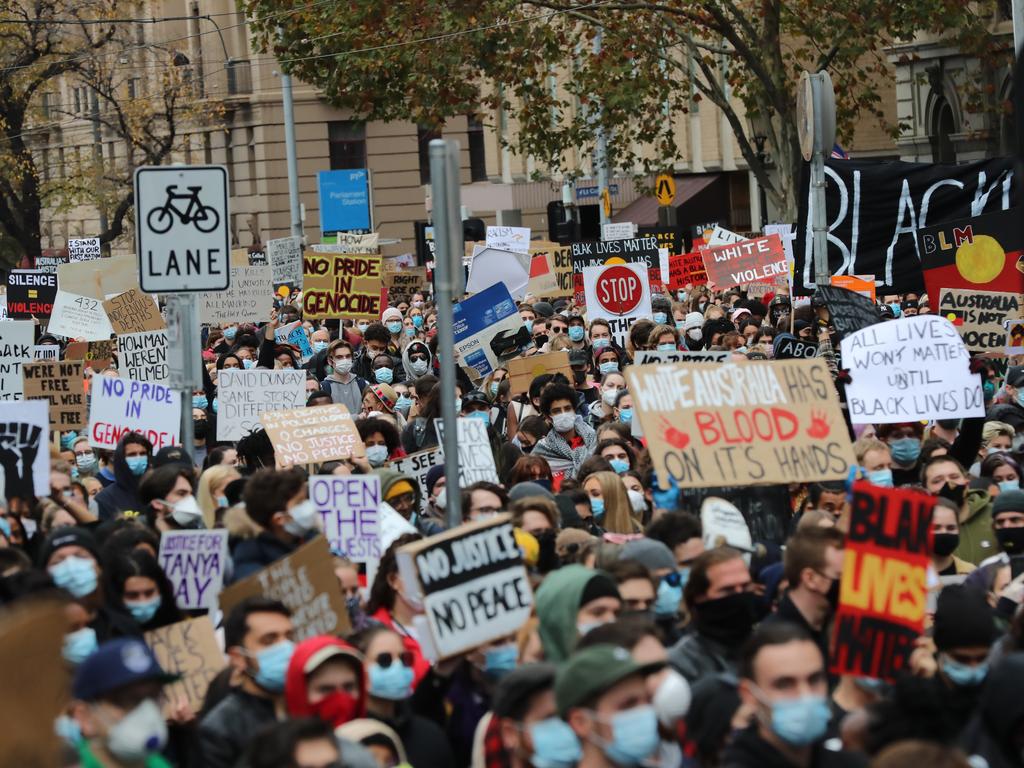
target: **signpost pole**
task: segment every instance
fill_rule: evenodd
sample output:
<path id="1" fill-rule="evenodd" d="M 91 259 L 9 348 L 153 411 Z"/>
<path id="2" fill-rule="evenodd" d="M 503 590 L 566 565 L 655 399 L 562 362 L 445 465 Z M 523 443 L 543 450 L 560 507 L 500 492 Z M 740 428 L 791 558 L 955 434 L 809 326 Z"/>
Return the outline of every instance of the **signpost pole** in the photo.
<path id="1" fill-rule="evenodd" d="M 454 333 L 453 300 L 462 298 L 462 261 L 463 243 L 460 211 L 459 146 L 458 141 L 431 140 L 429 147 L 433 209 L 434 237 L 436 243 L 435 262 L 435 280 L 438 315 L 438 349 L 440 354 L 441 415 L 445 430 L 442 445 L 444 451 L 446 488 L 459 489 L 458 440 L 455 401 L 456 376 L 454 354 Z M 461 524 L 460 494 L 448 491 L 446 507 L 447 524 L 450 530 Z"/>
<path id="2" fill-rule="evenodd" d="M 200 328 L 197 303 L 195 294 L 174 293 L 166 295 L 169 379 L 167 384 L 181 394 L 181 445 L 190 455 L 194 449 L 194 435 L 192 413 L 192 391 L 203 386 L 199 368 L 201 359 Z"/>
<path id="3" fill-rule="evenodd" d="M 594 162 L 596 166 L 596 174 L 600 199 L 599 211 L 600 217 L 599 221 L 602 231 L 605 224 L 609 223 L 610 216 L 606 207 L 606 194 L 610 195 L 608 175 L 607 154 L 607 137 L 602 123 L 603 115 L 603 108 L 599 107 L 596 112 L 595 133 L 595 143 Z M 592 46 L 594 57 L 600 57 L 603 41 L 602 28 L 598 27 L 596 31 Z"/>
<path id="4" fill-rule="evenodd" d="M 826 70 L 810 75 L 813 128 L 813 151 L 811 159 L 811 187 L 814 198 L 812 223 L 815 282 L 817 286 L 829 285 L 830 271 L 827 252 L 826 185 L 825 178 L 825 158 L 831 154 L 835 140 L 835 101 L 831 79 Z"/>

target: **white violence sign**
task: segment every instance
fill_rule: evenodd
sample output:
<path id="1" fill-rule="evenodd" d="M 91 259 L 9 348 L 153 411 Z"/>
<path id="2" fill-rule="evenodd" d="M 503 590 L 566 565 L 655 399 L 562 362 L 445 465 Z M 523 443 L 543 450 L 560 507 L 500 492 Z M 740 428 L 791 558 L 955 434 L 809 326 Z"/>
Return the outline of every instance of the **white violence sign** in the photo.
<path id="1" fill-rule="evenodd" d="M 909 421 L 984 417 L 985 411 L 980 376 L 969 371 L 969 355 L 956 329 L 948 319 L 932 315 L 919 315 L 874 325 L 851 334 L 841 341 L 842 362 L 849 369 L 852 382 L 845 387 L 851 423 L 896 423 Z"/>

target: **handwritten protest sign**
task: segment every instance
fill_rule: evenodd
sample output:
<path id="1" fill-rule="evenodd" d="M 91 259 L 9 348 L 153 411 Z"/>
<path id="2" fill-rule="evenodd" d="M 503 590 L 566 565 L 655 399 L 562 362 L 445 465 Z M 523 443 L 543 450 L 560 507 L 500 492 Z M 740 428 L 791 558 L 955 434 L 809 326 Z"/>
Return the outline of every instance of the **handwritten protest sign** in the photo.
<path id="1" fill-rule="evenodd" d="M 381 313 L 381 299 L 383 270 L 381 255 L 341 254 L 322 254 L 314 252 L 306 252 L 303 257 L 303 317 L 308 320 L 333 318 L 378 320 Z"/>
<path id="2" fill-rule="evenodd" d="M 701 252 L 692 252 L 669 257 L 669 278 L 668 289 L 675 291 L 683 289 L 688 285 L 707 284 L 708 278 Z"/>
<path id="3" fill-rule="evenodd" d="M 120 334 L 162 330 L 167 326 L 152 295 L 143 293 L 136 288 L 132 289 L 103 302 L 103 308 L 107 314 L 114 333 Z"/>
<path id="4" fill-rule="evenodd" d="M 852 334 L 841 342 L 842 360 L 850 371 L 852 381 L 846 387 L 848 409 L 852 423 L 896 423 L 909 421 L 984 416 L 985 412 L 980 377 L 969 370 L 969 356 L 954 326 L 947 319 L 931 315 L 918 315 L 878 324 Z"/>
<path id="5" fill-rule="evenodd" d="M 73 288 L 76 294 L 90 297 L 101 301 L 138 287 L 138 261 L 134 255 L 129 254 L 121 256 L 68 263 L 57 268 L 58 283 L 66 289 Z"/>
<path id="6" fill-rule="evenodd" d="M 537 376 L 547 373 L 552 374 L 561 373 L 571 381 L 573 377 L 567 350 L 558 351 L 517 358 L 508 361 L 506 366 L 509 374 L 511 395 L 528 392 L 529 385 Z"/>
<path id="7" fill-rule="evenodd" d="M 217 440 L 238 440 L 252 432 L 259 425 L 261 414 L 271 411 L 298 408 L 305 403 L 305 370 L 228 369 L 224 368 L 218 374 L 218 403 Z"/>
<path id="8" fill-rule="evenodd" d="M 981 352 L 1001 351 L 1007 339 L 1003 323 L 1006 319 L 1018 316 L 1020 312 L 1020 295 L 1012 293 L 943 288 L 939 294 L 938 315 L 950 321 L 957 330 L 968 350 Z"/>
<path id="9" fill-rule="evenodd" d="M 117 338 L 117 351 L 120 371 L 128 378 L 140 381 L 159 383 L 166 383 L 169 377 L 167 336 L 164 330 L 120 334 Z"/>
<path id="10" fill-rule="evenodd" d="M 624 372 L 661 486 L 668 487 L 671 478 L 681 487 L 699 487 L 804 482 L 845 478 L 854 456 L 834 385 L 824 360 L 819 359 L 765 362 L 749 361 L 742 364 L 690 363 L 631 366 Z"/>
<path id="11" fill-rule="evenodd" d="M 9 402 L 0 403 L 0 469 L 2 473 L 2 487 L 8 500 L 14 497 L 25 499 L 48 496 L 50 492 L 49 479 L 50 462 L 49 445 L 49 423 L 48 404 L 38 400 L 17 403 Z"/>
<path id="12" fill-rule="evenodd" d="M 1003 320 L 1006 341 L 1005 348 L 1006 355 L 1014 356 L 1024 354 L 1024 319 L 1017 317 Z"/>
<path id="13" fill-rule="evenodd" d="M 892 681 L 898 673 L 906 669 L 916 641 L 924 632 L 926 597 L 926 572 L 930 562 L 929 541 L 934 497 L 916 491 L 884 488 L 860 480 L 853 484 L 850 524 L 843 551 L 844 560 L 831 654 L 831 671 L 838 675 L 852 675 Z"/>
<path id="14" fill-rule="evenodd" d="M 425 266 L 386 273 L 385 284 L 387 288 L 389 301 L 396 304 L 401 301 L 411 301 L 413 294 L 420 292 L 427 281 L 426 270 Z"/>
<path id="15" fill-rule="evenodd" d="M 113 331 L 105 310 L 99 300 L 58 289 L 51 311 L 51 319 L 47 326 L 48 332 L 68 338 L 89 341 L 97 341 L 109 339 Z"/>
<path id="16" fill-rule="evenodd" d="M 165 531 L 161 534 L 159 560 L 162 569 L 172 584 L 176 603 L 181 610 L 212 609 L 217 603 L 217 597 L 222 588 L 228 557 L 228 531 L 223 529 L 213 530 L 187 530 Z"/>
<path id="17" fill-rule="evenodd" d="M 200 712 L 210 683 L 225 666 L 225 661 L 216 638 L 213 626 L 208 616 L 183 621 L 144 633 L 143 639 L 153 652 L 164 672 L 181 676 L 178 681 L 168 684 L 163 691 L 166 702 L 165 712 L 170 710 L 181 701 L 187 701 L 193 712 Z"/>
<path id="18" fill-rule="evenodd" d="M 868 298 L 858 293 L 841 287 L 831 286 L 820 286 L 817 291 L 829 309 L 831 324 L 841 340 L 850 334 L 881 322 L 881 318 L 875 304 Z"/>
<path id="19" fill-rule="evenodd" d="M 2 321 L 0 325 L 0 401 L 21 400 L 23 396 L 23 386 L 22 365 L 33 361 L 34 324 L 30 321 Z"/>
<path id="20" fill-rule="evenodd" d="M 711 248 L 743 242 L 748 239 L 744 236 L 726 229 L 717 224 L 714 224 L 710 233 L 705 236 L 707 247 Z"/>
<path id="21" fill-rule="evenodd" d="M 82 361 L 36 361 L 22 365 L 24 384 L 24 396 L 26 400 L 47 400 L 50 428 L 57 431 L 84 430 L 87 425 L 87 412 L 85 399 Z"/>
<path id="22" fill-rule="evenodd" d="M 375 254 L 379 252 L 379 233 L 373 233 L 359 234 L 343 232 L 337 232 L 322 243 L 310 246 L 314 252 L 321 253 Z"/>
<path id="23" fill-rule="evenodd" d="M 313 349 L 308 335 L 301 321 L 297 320 L 293 322 L 279 327 L 274 330 L 276 344 L 288 344 L 295 347 L 298 351 L 302 362 L 307 362 L 313 354 Z"/>
<path id="24" fill-rule="evenodd" d="M 812 341 L 805 341 L 789 333 L 781 333 L 774 339 L 772 347 L 774 359 L 782 360 L 789 359 L 810 359 L 818 356 L 818 345 Z"/>
<path id="25" fill-rule="evenodd" d="M 95 378 L 90 392 L 91 398 L 89 418 L 89 442 L 93 447 L 113 450 L 122 436 L 129 432 L 141 434 L 152 443 L 154 454 L 161 448 L 180 444 L 179 437 L 181 414 L 179 393 L 163 385 L 122 378 L 102 376 Z"/>
<path id="26" fill-rule="evenodd" d="M 99 238 L 94 237 L 92 238 L 69 238 L 67 242 L 68 257 L 70 262 L 87 261 L 85 260 L 97 259 L 101 257 L 101 248 Z"/>
<path id="27" fill-rule="evenodd" d="M 466 524 L 442 534 L 400 548 L 397 553 L 398 568 L 404 584 L 422 601 L 430 634 L 439 657 L 443 659 L 515 633 L 530 616 L 533 597 L 521 552 L 516 543 L 509 514 L 502 514 L 490 520 Z"/>
<path id="28" fill-rule="evenodd" d="M 200 300 L 200 316 L 202 322 L 215 325 L 226 323 L 259 323 L 265 320 L 273 305 L 272 268 L 264 266 L 232 267 L 230 286 L 229 290 L 203 293 Z"/>
<path id="29" fill-rule="evenodd" d="M 405 476 L 416 480 L 420 488 L 420 506 L 418 512 L 422 514 L 427 510 L 429 490 L 426 486 L 426 475 L 432 467 L 444 464 L 443 451 L 439 448 L 416 452 L 402 458 L 394 459 L 390 462 L 391 469 Z"/>
<path id="30" fill-rule="evenodd" d="M 785 257 L 784 247 L 778 235 L 768 236 L 721 246 L 702 249 L 701 253 L 709 280 L 717 287 L 721 288 L 771 280 L 780 275 L 786 277 L 789 273 L 789 267 Z"/>
<path id="31" fill-rule="evenodd" d="M 504 283 L 496 283 L 488 288 L 453 306 L 455 351 L 461 356 L 461 363 L 474 370 L 482 378 L 533 346 L 532 336 L 525 329 L 517 307 Z"/>
<path id="32" fill-rule="evenodd" d="M 64 249 L 54 249 L 42 249 L 41 254 L 34 259 L 33 268 L 52 274 L 56 274 L 58 267 L 69 262 L 67 254 Z"/>
<path id="33" fill-rule="evenodd" d="M 378 561 L 383 553 L 380 543 L 380 514 L 381 492 L 379 475 L 317 475 L 309 478 L 309 496 L 321 517 L 324 533 L 329 543 L 331 551 L 354 562 Z"/>
<path id="34" fill-rule="evenodd" d="M 14 319 L 49 318 L 57 292 L 57 275 L 39 270 L 11 270 L 7 276 L 7 307 L 8 317 Z"/>
<path id="35" fill-rule="evenodd" d="M 656 237 L 638 237 L 619 240 L 571 243 L 571 266 L 574 276 L 574 297 L 578 305 L 586 303 L 583 270 L 588 267 L 602 266 L 608 264 L 642 264 L 648 269 L 649 291 L 662 292 L 661 258 L 662 254 Z"/>
<path id="36" fill-rule="evenodd" d="M 574 273 L 572 259 L 572 248 L 568 246 L 560 246 L 554 243 L 550 249 L 541 252 L 550 254 L 552 266 L 554 270 L 558 288 L 554 295 L 561 296 L 573 295 L 575 290 Z M 530 254 L 537 255 L 532 250 Z"/>
<path id="37" fill-rule="evenodd" d="M 260 419 L 275 449 L 277 467 L 287 467 L 299 464 L 319 463 L 365 455 L 365 448 L 349 412 L 343 404 L 334 404 L 327 406 L 263 412 Z"/>
<path id="38" fill-rule="evenodd" d="M 266 254 L 272 268 L 272 277 L 274 285 L 289 284 L 296 286 L 302 285 L 302 238 L 297 236 L 290 236 L 285 238 L 272 239 L 266 242 Z"/>
<path id="39" fill-rule="evenodd" d="M 525 253 L 529 252 L 531 233 L 531 229 L 527 227 L 497 226 L 486 226 L 486 246 L 512 252 Z"/>
<path id="40" fill-rule="evenodd" d="M 644 365 L 660 363 L 697 362 L 725 362 L 730 356 L 729 351 L 704 350 L 688 351 L 636 350 L 633 361 L 637 365 Z"/>
<path id="41" fill-rule="evenodd" d="M 530 271 L 530 279 L 526 290 L 536 298 L 556 296 L 559 292 L 558 276 L 553 265 L 553 256 L 549 253 L 531 254 Z"/>
<path id="42" fill-rule="evenodd" d="M 60 346 L 55 344 L 46 344 L 38 345 L 33 345 L 33 360 L 58 360 L 60 357 Z"/>
<path id="43" fill-rule="evenodd" d="M 478 419 L 461 417 L 456 420 L 457 425 L 459 470 L 460 484 L 463 488 L 478 481 L 499 482 L 486 425 Z M 438 418 L 434 421 L 436 433 L 442 446 L 444 438 L 444 424 L 442 419 Z"/>
<path id="44" fill-rule="evenodd" d="M 318 536 L 286 557 L 278 560 L 263 570 L 224 589 L 220 595 L 220 609 L 227 615 L 234 606 L 247 597 L 258 596 L 281 600 L 291 612 L 297 642 L 316 635 L 345 635 L 352 629 L 344 597 L 334 571 L 327 539 Z"/>

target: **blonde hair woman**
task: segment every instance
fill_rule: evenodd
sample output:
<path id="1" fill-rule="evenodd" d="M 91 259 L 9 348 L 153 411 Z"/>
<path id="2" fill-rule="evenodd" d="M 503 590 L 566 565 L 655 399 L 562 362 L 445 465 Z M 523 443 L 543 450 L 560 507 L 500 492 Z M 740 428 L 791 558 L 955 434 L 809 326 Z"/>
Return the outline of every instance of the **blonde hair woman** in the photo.
<path id="1" fill-rule="evenodd" d="M 633 518 L 631 514 L 632 509 L 624 483 L 614 471 L 600 471 L 587 476 L 583 484 L 583 489 L 589 497 L 595 520 L 607 533 L 630 534 L 642 532 L 642 527 Z"/>
<path id="2" fill-rule="evenodd" d="M 205 470 L 200 478 L 196 495 L 197 501 L 203 513 L 204 523 L 207 529 L 213 529 L 216 525 L 216 509 L 228 506 L 223 496 L 226 486 L 231 482 L 241 476 L 235 467 L 228 465 L 215 465 Z"/>

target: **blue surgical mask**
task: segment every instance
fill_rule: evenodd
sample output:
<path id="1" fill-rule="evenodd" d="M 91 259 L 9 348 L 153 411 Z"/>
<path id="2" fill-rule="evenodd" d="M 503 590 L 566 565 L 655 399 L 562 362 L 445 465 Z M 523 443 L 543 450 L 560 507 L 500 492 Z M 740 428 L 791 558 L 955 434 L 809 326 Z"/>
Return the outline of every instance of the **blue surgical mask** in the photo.
<path id="1" fill-rule="evenodd" d="M 329 345 L 327 341 L 320 340 L 313 342 L 312 347 L 315 353 L 318 353 L 326 350 Z"/>
<path id="2" fill-rule="evenodd" d="M 654 610 L 656 616 L 673 616 L 678 612 L 679 606 L 683 596 L 683 588 L 682 583 L 676 586 L 672 586 L 663 578 L 659 584 L 655 603 Z"/>
<path id="3" fill-rule="evenodd" d="M 653 320 L 655 324 L 667 324 L 667 313 L 663 312 L 653 312 Z"/>
<path id="4" fill-rule="evenodd" d="M 602 362 L 599 366 L 599 370 L 602 375 L 619 371 L 619 366 L 617 362 L 613 361 Z"/>
<path id="5" fill-rule="evenodd" d="M 615 458 L 609 461 L 613 471 L 617 474 L 622 475 L 629 469 L 629 463 L 627 459 Z"/>
<path id="6" fill-rule="evenodd" d="M 571 341 L 576 342 L 582 341 L 585 335 L 585 329 L 581 326 L 570 326 L 567 333 Z"/>
<path id="7" fill-rule="evenodd" d="M 943 657 L 940 662 L 942 671 L 953 684 L 960 687 L 975 687 L 981 685 L 987 676 L 989 665 L 987 661 L 972 667 L 955 661 L 947 657 Z"/>
<path id="8" fill-rule="evenodd" d="M 600 350 L 609 347 L 611 344 L 611 340 L 608 338 L 597 338 L 592 341 L 592 345 L 595 350 Z"/>
<path id="9" fill-rule="evenodd" d="M 657 351 L 661 351 L 672 352 L 677 350 L 675 343 L 664 343 L 657 346 Z"/>
<path id="10" fill-rule="evenodd" d="M 225 339 L 229 341 L 233 341 L 236 337 L 237 333 L 237 327 L 230 327 L 225 329 L 223 333 Z"/>
<path id="11" fill-rule="evenodd" d="M 98 581 L 95 563 L 90 559 L 74 556 L 70 556 L 48 570 L 55 584 L 59 587 L 66 590 L 75 598 L 81 598 L 93 593 L 97 589 Z"/>
<path id="12" fill-rule="evenodd" d="M 92 628 L 87 626 L 74 632 L 70 632 L 63 637 L 62 654 L 65 660 L 74 665 L 80 664 L 97 649 L 98 645 L 96 631 Z"/>
<path id="13" fill-rule="evenodd" d="M 554 716 L 530 725 L 529 730 L 534 749 L 529 763 L 536 768 L 571 768 L 576 765 L 582 757 L 582 749 L 576 734 L 568 724 L 560 718 Z"/>
<path id="14" fill-rule="evenodd" d="M 415 336 L 416 331 L 415 327 L 410 326 L 404 329 L 405 334 L 407 337 L 411 337 Z"/>
<path id="15" fill-rule="evenodd" d="M 396 402 L 396 409 L 406 414 L 410 410 L 413 404 L 413 399 L 404 395 L 400 395 Z"/>
<path id="16" fill-rule="evenodd" d="M 255 656 L 258 668 L 253 677 L 254 681 L 263 689 L 272 693 L 281 693 L 284 689 L 287 669 L 295 648 L 294 642 L 288 640 L 284 640 L 257 652 Z"/>
<path id="17" fill-rule="evenodd" d="M 656 711 L 648 704 L 616 713 L 611 717 L 612 741 L 601 746 L 605 755 L 620 766 L 634 766 L 639 765 L 657 750 L 660 741 Z"/>
<path id="18" fill-rule="evenodd" d="M 676 329 L 681 332 L 685 331 L 685 325 L 684 321 L 676 321 L 675 324 Z"/>
<path id="19" fill-rule="evenodd" d="M 518 657 L 518 647 L 513 643 L 507 643 L 502 645 L 485 649 L 484 656 L 484 673 L 493 678 L 501 677 L 516 668 Z"/>
<path id="20" fill-rule="evenodd" d="M 144 455 L 128 457 L 125 459 L 127 466 L 133 475 L 138 477 L 144 474 L 148 467 L 148 456 Z"/>
<path id="21" fill-rule="evenodd" d="M 873 485 L 880 487 L 890 488 L 894 487 L 893 474 L 891 469 L 886 468 L 870 471 L 865 471 L 864 474 L 867 481 Z"/>
<path id="22" fill-rule="evenodd" d="M 393 659 L 391 664 L 386 668 L 374 663 L 369 666 L 369 693 L 378 698 L 396 701 L 404 700 L 411 694 L 414 675 L 413 670 L 403 664 L 397 659 Z"/>
<path id="23" fill-rule="evenodd" d="M 77 468 L 82 472 L 91 472 L 96 468 L 98 461 L 95 454 L 91 453 L 76 455 L 75 459 Z"/>
<path id="24" fill-rule="evenodd" d="M 55 721 L 55 732 L 66 744 L 77 750 L 83 739 L 81 730 L 77 720 L 66 715 L 62 714 Z"/>
<path id="25" fill-rule="evenodd" d="M 247 358 L 242 360 L 243 368 L 247 370 L 253 369 L 257 366 L 254 360 Z"/>
<path id="26" fill-rule="evenodd" d="M 896 439 L 890 443 L 890 448 L 893 460 L 902 465 L 907 465 L 914 464 L 917 460 L 920 454 L 921 448 L 921 443 L 918 439 L 911 437 Z"/>
<path id="27" fill-rule="evenodd" d="M 455 400 L 455 409 L 456 413 L 457 413 L 461 412 L 462 406 L 462 399 L 458 397 Z"/>
<path id="28" fill-rule="evenodd" d="M 632 408 L 621 408 L 619 411 L 619 421 L 626 424 L 630 424 L 632 420 L 633 414 Z"/>
<path id="29" fill-rule="evenodd" d="M 499 382 L 493 380 L 489 385 L 489 392 L 492 397 L 496 397 L 498 393 L 499 389 Z"/>
<path id="30" fill-rule="evenodd" d="M 524 320 L 523 325 L 527 332 L 532 334 L 534 321 L 532 320 Z"/>
<path id="31" fill-rule="evenodd" d="M 357 326 L 358 331 L 362 334 L 366 331 L 368 327 L 368 323 L 358 323 Z"/>
<path id="32" fill-rule="evenodd" d="M 592 512 L 595 519 L 601 519 L 605 513 L 605 506 L 603 497 L 590 497 L 590 504 Z"/>
<path id="33" fill-rule="evenodd" d="M 366 446 L 366 458 L 372 467 L 380 467 L 388 460 L 388 452 L 387 445 L 378 445 Z"/>
<path id="34" fill-rule="evenodd" d="M 1013 491 L 1020 490 L 1020 484 L 1018 480 L 1005 480 L 998 483 L 998 487 L 1001 492 Z"/>
<path id="35" fill-rule="evenodd" d="M 690 573 L 690 567 L 682 567 L 678 570 L 680 577 L 680 587 L 684 589 L 689 579 Z"/>
<path id="36" fill-rule="evenodd" d="M 771 729 L 781 739 L 792 746 L 803 747 L 811 744 L 824 736 L 831 718 L 831 711 L 823 696 L 810 695 L 799 698 L 779 700 L 771 704 Z"/>
<path id="37" fill-rule="evenodd" d="M 424 322 L 422 315 L 417 315 L 412 317 L 412 321 L 414 328 L 418 329 L 422 327 Z"/>
<path id="38" fill-rule="evenodd" d="M 218 412 L 218 399 L 216 396 L 213 400 L 212 407 L 213 412 L 216 413 Z"/>
<path id="39" fill-rule="evenodd" d="M 62 449 L 70 451 L 75 441 L 78 437 L 78 433 L 74 431 L 64 433 L 60 438 L 60 442 Z"/>
<path id="40" fill-rule="evenodd" d="M 148 623 L 159 609 L 162 602 L 161 596 L 159 594 L 150 600 L 125 604 L 134 619 L 140 626 Z"/>
<path id="41" fill-rule="evenodd" d="M 208 399 L 206 395 L 193 395 L 192 400 L 192 407 L 195 408 L 205 410 L 208 406 Z"/>
<path id="42" fill-rule="evenodd" d="M 485 410 L 480 411 L 474 411 L 466 415 L 467 418 L 474 418 L 481 421 L 488 426 L 490 425 L 490 415 L 489 411 Z"/>
<path id="43" fill-rule="evenodd" d="M 402 321 L 389 321 L 386 325 L 388 331 L 393 335 L 395 335 L 401 332 L 403 325 Z"/>
<path id="44" fill-rule="evenodd" d="M 374 371 L 374 375 L 377 382 L 390 384 L 393 380 L 393 370 L 385 367 L 383 368 L 379 368 Z"/>
<path id="45" fill-rule="evenodd" d="M 225 508 L 230 505 L 228 497 L 221 495 L 216 498 L 216 502 L 219 508 Z"/>

